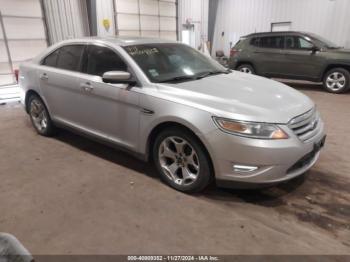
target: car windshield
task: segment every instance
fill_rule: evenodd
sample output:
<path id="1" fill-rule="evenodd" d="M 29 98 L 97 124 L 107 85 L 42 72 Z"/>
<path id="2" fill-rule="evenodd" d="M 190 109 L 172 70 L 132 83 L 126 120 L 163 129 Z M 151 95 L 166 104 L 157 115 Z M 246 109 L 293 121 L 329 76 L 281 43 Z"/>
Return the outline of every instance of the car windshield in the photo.
<path id="1" fill-rule="evenodd" d="M 309 34 L 309 35 L 313 41 L 314 42 L 319 46 L 332 49 L 340 48 L 339 46 L 332 42 L 318 35 L 314 34 Z"/>
<path id="2" fill-rule="evenodd" d="M 190 81 L 216 74 L 226 73 L 229 71 L 215 61 L 192 48 L 186 45 L 173 43 L 175 44 L 151 44 L 128 46 L 124 48 L 127 52 L 135 61 L 151 81 L 159 83 L 163 82 Z"/>

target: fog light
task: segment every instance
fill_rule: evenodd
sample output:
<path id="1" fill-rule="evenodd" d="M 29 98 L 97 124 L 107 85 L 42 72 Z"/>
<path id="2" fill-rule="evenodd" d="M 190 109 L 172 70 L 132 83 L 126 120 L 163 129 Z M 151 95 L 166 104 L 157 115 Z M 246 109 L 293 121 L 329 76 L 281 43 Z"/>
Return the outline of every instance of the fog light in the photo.
<path id="1" fill-rule="evenodd" d="M 259 168 L 255 166 L 238 165 L 233 165 L 233 171 L 236 172 L 245 173 L 249 173 L 257 170 Z"/>

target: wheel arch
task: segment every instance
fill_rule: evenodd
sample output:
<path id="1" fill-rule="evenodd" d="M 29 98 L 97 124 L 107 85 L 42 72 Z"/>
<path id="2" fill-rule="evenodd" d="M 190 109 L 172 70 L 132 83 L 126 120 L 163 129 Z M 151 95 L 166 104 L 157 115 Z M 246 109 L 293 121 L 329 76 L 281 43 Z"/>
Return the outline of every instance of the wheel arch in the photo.
<path id="1" fill-rule="evenodd" d="M 215 176 L 215 172 L 213 160 L 211 156 L 207 147 L 200 137 L 189 127 L 181 123 L 174 121 L 168 121 L 160 123 L 153 128 L 149 135 L 147 139 L 146 150 L 146 160 L 148 161 L 152 160 L 152 152 L 154 143 L 156 138 L 163 130 L 171 128 L 179 128 L 185 130 L 191 134 L 197 140 L 207 156 L 209 160 L 209 165 L 211 169 L 212 174 Z"/>
<path id="2" fill-rule="evenodd" d="M 333 69 L 338 68 L 342 68 L 346 70 L 350 73 L 350 64 L 340 63 L 334 63 L 327 65 L 322 72 L 322 75 L 321 75 L 319 80 L 322 81 L 323 81 L 325 76 L 327 73 L 328 72 Z"/>
<path id="3" fill-rule="evenodd" d="M 24 103 L 26 112 L 29 113 L 29 98 L 33 95 L 35 95 L 39 97 L 43 102 L 46 108 L 49 113 L 49 114 L 51 118 L 51 112 L 47 104 L 45 99 L 35 90 L 34 89 L 30 89 L 26 91 L 25 98 Z"/>
<path id="4" fill-rule="evenodd" d="M 257 72 L 255 64 L 251 61 L 247 60 L 242 60 L 238 62 L 237 63 L 235 67 L 236 70 L 239 66 L 246 64 L 247 64 L 253 67 L 254 71 Z"/>
<path id="5" fill-rule="evenodd" d="M 25 95 L 25 104 L 24 102 L 26 112 L 29 113 L 29 99 L 32 95 L 36 95 L 37 96 L 41 99 L 43 100 L 38 92 L 32 89 L 31 89 L 27 91 Z"/>

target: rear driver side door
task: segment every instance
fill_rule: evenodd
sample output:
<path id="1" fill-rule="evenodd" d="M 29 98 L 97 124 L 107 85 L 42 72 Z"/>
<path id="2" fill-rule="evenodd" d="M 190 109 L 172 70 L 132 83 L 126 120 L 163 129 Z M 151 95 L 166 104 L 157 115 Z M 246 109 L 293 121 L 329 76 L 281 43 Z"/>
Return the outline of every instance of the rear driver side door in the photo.
<path id="1" fill-rule="evenodd" d="M 58 48 L 44 58 L 38 71 L 38 76 L 42 93 L 47 106 L 49 108 L 52 119 L 56 122 L 60 122 L 65 124 L 75 126 L 79 124 L 79 118 L 80 114 L 76 106 L 79 102 L 81 89 L 77 85 L 77 80 L 81 70 L 81 61 L 84 50 L 86 46 L 83 44 L 70 44 Z"/>
<path id="2" fill-rule="evenodd" d="M 259 74 L 269 76 L 274 76 L 279 75 L 280 71 L 280 63 L 284 58 L 283 50 L 284 46 L 284 36 L 275 35 L 273 36 L 266 36 L 260 37 L 253 39 L 252 43 L 254 47 L 253 59 Z"/>

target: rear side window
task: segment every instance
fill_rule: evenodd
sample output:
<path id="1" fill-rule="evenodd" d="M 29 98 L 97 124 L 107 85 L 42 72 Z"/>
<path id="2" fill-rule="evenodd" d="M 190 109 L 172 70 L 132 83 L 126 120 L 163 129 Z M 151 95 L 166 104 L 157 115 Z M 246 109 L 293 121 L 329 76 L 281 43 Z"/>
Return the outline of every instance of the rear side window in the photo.
<path id="1" fill-rule="evenodd" d="M 258 47 L 260 46 L 261 38 L 257 37 L 254 38 L 253 37 L 250 43 L 251 43 L 251 45 Z"/>
<path id="2" fill-rule="evenodd" d="M 275 48 L 282 49 L 284 46 L 284 37 L 282 36 L 273 36 L 269 37 L 261 37 L 261 40 L 260 47 L 267 48 Z"/>
<path id="3" fill-rule="evenodd" d="M 285 45 L 286 49 L 296 49 L 298 48 L 298 44 L 297 39 L 295 36 L 286 36 L 285 39 L 286 44 Z"/>
<path id="4" fill-rule="evenodd" d="M 80 71 L 80 63 L 82 55 L 84 50 L 84 46 L 82 45 L 71 45 L 69 46 L 65 46 L 60 48 L 59 50 L 59 54 L 57 62 L 57 66 L 58 68 L 72 71 Z"/>
<path id="5" fill-rule="evenodd" d="M 52 67 L 56 67 L 57 61 L 59 50 L 56 50 L 45 58 L 44 59 L 42 62 L 42 65 L 50 66 Z"/>
<path id="6" fill-rule="evenodd" d="M 106 47 L 96 46 L 89 46 L 86 59 L 87 63 L 84 69 L 84 72 L 91 75 L 103 76 L 104 73 L 110 71 L 127 71 L 127 66 L 121 58 L 112 50 Z"/>

